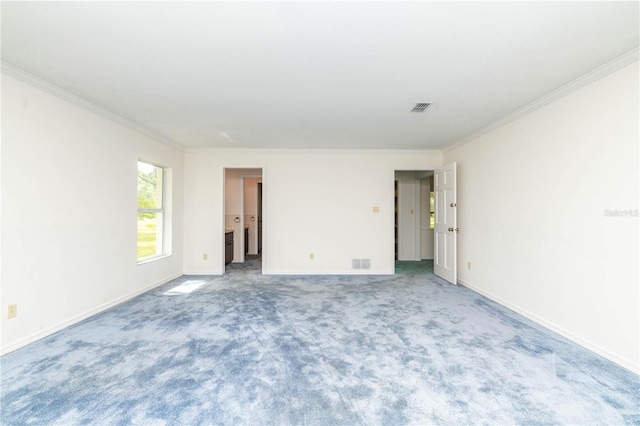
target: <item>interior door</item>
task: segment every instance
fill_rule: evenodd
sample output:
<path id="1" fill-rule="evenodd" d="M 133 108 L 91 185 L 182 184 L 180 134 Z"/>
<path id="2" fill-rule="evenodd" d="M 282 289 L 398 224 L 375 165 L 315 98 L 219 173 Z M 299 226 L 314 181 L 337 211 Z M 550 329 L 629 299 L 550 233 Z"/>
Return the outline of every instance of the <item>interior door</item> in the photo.
<path id="1" fill-rule="evenodd" d="M 454 162 L 434 171 L 435 212 L 434 241 L 434 273 L 444 279 L 453 284 L 457 284 L 457 216 L 456 212 L 457 208 L 456 181 L 456 163 Z"/>

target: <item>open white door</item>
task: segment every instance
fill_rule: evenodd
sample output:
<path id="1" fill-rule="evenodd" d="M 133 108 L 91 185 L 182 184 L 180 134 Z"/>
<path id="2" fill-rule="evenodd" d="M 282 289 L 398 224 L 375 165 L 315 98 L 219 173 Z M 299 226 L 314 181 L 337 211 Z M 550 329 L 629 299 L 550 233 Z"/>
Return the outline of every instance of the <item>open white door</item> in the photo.
<path id="1" fill-rule="evenodd" d="M 456 163 L 454 162 L 434 171 L 435 212 L 434 247 L 434 273 L 444 279 L 454 284 L 457 284 L 457 218 L 456 212 L 457 206 L 456 183 Z"/>

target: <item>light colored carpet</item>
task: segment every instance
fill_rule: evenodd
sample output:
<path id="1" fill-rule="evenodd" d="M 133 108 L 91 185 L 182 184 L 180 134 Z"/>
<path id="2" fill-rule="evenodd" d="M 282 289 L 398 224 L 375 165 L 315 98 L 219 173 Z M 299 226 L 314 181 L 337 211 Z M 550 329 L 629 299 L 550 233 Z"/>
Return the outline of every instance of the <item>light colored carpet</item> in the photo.
<path id="1" fill-rule="evenodd" d="M 412 261 L 395 261 L 395 274 L 420 274 L 433 273 L 433 259 L 428 260 Z"/>
<path id="2" fill-rule="evenodd" d="M 229 275 L 218 277 L 185 276 L 54 335 L 2 357 L 1 419 L 3 424 L 241 424 L 246 425 L 473 424 L 640 424 L 640 390 L 638 377 L 462 287 L 450 285 L 431 275 L 361 276 L 262 276 L 248 264 L 229 266 Z"/>

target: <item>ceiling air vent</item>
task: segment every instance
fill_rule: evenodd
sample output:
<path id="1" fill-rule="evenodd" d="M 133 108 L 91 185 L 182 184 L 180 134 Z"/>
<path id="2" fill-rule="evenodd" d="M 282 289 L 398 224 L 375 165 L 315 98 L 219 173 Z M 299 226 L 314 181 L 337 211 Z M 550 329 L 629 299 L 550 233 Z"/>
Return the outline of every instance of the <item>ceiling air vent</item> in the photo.
<path id="1" fill-rule="evenodd" d="M 416 112 L 420 113 L 425 111 L 431 104 L 432 103 L 417 103 L 413 108 L 411 111 L 412 112 Z"/>

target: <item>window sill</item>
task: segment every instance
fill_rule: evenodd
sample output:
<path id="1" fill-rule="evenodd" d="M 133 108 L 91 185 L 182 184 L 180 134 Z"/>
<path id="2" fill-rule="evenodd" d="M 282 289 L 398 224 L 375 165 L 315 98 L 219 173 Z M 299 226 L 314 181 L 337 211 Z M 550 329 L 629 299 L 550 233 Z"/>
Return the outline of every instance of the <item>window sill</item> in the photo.
<path id="1" fill-rule="evenodd" d="M 159 260 L 170 257 L 172 255 L 170 254 L 163 254 L 143 259 L 137 262 L 137 265 L 140 265 L 153 262 Z"/>

